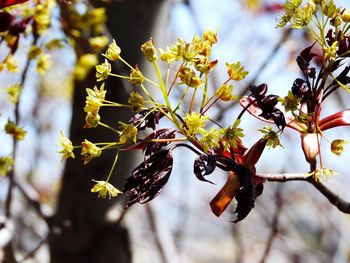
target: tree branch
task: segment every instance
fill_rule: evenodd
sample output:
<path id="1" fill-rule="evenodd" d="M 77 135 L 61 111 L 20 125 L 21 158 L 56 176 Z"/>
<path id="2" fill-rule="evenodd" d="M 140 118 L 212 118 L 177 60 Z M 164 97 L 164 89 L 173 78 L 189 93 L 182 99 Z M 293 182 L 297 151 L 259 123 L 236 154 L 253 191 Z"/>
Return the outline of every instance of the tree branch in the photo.
<path id="1" fill-rule="evenodd" d="M 335 193 L 331 190 L 325 185 L 314 177 L 309 175 L 310 174 L 256 174 L 256 176 L 267 181 L 272 182 L 276 182 L 299 181 L 304 181 L 308 182 L 314 186 L 318 191 L 328 199 L 328 201 L 336 207 L 342 212 L 348 214 L 350 214 L 350 202 L 348 202 Z"/>

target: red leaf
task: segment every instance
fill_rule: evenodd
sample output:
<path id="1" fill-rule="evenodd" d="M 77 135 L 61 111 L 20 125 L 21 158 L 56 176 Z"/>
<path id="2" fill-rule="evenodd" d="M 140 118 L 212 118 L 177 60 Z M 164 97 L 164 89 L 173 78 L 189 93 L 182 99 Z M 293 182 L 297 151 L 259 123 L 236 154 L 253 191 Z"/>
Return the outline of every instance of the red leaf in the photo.
<path id="1" fill-rule="evenodd" d="M 229 204 L 235 196 L 236 192 L 240 187 L 240 181 L 238 177 L 235 172 L 230 172 L 226 183 L 225 184 L 210 203 L 211 209 L 214 214 L 219 217 L 225 210 Z"/>

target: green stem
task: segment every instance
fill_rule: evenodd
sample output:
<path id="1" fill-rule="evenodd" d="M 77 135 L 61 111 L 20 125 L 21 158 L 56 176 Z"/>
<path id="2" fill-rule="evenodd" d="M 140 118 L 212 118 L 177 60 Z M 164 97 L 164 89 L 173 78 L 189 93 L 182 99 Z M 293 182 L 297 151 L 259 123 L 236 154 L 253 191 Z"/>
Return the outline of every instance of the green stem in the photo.
<path id="1" fill-rule="evenodd" d="M 179 122 L 172 109 L 171 106 L 168 95 L 167 94 L 166 88 L 164 85 L 164 84 L 160 70 L 158 64 L 154 61 L 153 63 L 160 86 L 166 105 L 174 123 L 180 131 L 182 131 L 182 127 Z"/>
<path id="2" fill-rule="evenodd" d="M 113 172 L 119 156 L 119 150 L 118 148 L 116 155 L 112 166 L 106 181 L 108 183 L 111 176 Z"/>
<path id="3" fill-rule="evenodd" d="M 206 103 L 207 99 L 207 93 L 209 78 L 208 79 L 208 74 L 205 74 L 205 84 L 202 100 L 200 110 L 200 112 L 202 112 Z"/>
<path id="4" fill-rule="evenodd" d="M 118 134 L 120 134 L 120 131 L 117 130 L 113 128 L 108 125 L 101 122 L 98 122 L 98 124 L 108 129 L 113 131 L 114 132 Z"/>
<path id="5" fill-rule="evenodd" d="M 191 103 L 190 101 L 189 113 L 193 112 L 192 111 L 193 106 L 195 97 L 196 96 L 197 88 L 195 88 L 192 96 Z"/>
<path id="6" fill-rule="evenodd" d="M 180 99 L 178 103 L 173 112 L 176 112 L 180 107 L 183 101 L 183 100 L 187 93 L 190 87 L 188 86 L 187 86 Z"/>

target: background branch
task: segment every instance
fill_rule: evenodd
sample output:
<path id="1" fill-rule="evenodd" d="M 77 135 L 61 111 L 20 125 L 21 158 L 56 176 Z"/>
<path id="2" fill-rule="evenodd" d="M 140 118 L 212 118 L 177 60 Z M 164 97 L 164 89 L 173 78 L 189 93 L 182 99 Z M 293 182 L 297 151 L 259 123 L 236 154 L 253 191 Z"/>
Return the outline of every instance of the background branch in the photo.
<path id="1" fill-rule="evenodd" d="M 350 214 L 350 202 L 348 202 L 338 195 L 331 190 L 319 180 L 314 177 L 315 176 L 311 176 L 308 174 L 257 174 L 256 176 L 266 180 L 270 182 L 276 182 L 299 181 L 306 181 L 313 185 L 317 190 L 329 200 L 329 202 L 339 209 L 342 213 Z"/>

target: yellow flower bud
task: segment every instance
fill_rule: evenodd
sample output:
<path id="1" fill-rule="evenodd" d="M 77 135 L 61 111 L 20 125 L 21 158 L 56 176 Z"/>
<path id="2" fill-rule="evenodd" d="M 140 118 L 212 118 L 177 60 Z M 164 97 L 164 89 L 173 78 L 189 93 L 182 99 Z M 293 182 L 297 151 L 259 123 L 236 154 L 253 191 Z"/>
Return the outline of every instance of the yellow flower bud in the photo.
<path id="1" fill-rule="evenodd" d="M 111 61 L 117 61 L 119 59 L 121 51 L 120 47 L 116 44 L 115 40 L 113 39 L 112 43 L 109 46 L 104 56 Z"/>
<path id="2" fill-rule="evenodd" d="M 129 124 L 121 123 L 123 127 L 123 129 L 122 129 L 118 143 L 121 144 L 136 143 L 136 138 L 138 131 L 137 126 L 136 128 L 133 124 Z"/>
<path id="3" fill-rule="evenodd" d="M 132 107 L 132 111 L 136 111 L 144 106 L 144 99 L 140 94 L 140 93 L 135 90 L 133 90 L 130 94 L 130 96 L 128 100 L 128 102 Z"/>
<path id="4" fill-rule="evenodd" d="M 130 80 L 129 80 L 132 84 L 137 85 L 141 85 L 144 81 L 145 78 L 144 77 L 141 71 L 139 70 L 138 65 L 136 65 L 130 75 Z"/>
<path id="5" fill-rule="evenodd" d="M 105 62 L 95 66 L 96 70 L 96 73 L 97 81 L 102 81 L 108 78 L 109 75 L 111 71 L 111 65 L 106 59 Z"/>
<path id="6" fill-rule="evenodd" d="M 338 156 L 342 154 L 344 151 L 344 149 L 346 145 L 348 142 L 348 141 L 341 139 L 337 139 L 333 141 L 332 141 L 331 145 L 331 149 L 332 153 L 333 153 Z"/>
<path id="7" fill-rule="evenodd" d="M 179 71 L 179 76 L 180 80 L 188 86 L 191 87 L 197 87 L 201 85 L 204 81 L 199 77 L 196 74 L 191 68 L 186 67 L 182 67 Z"/>
<path id="8" fill-rule="evenodd" d="M 220 88 L 216 90 L 216 96 L 222 100 L 223 101 L 229 101 L 234 100 L 238 97 L 236 96 L 231 94 L 233 89 L 233 85 L 229 85 L 225 84 L 220 87 Z"/>
<path id="9" fill-rule="evenodd" d="M 14 162 L 13 158 L 12 158 L 8 156 L 2 156 L 4 157 L 0 157 L 0 174 L 3 174 L 1 175 L 6 176 L 7 173 L 13 169 Z"/>
<path id="10" fill-rule="evenodd" d="M 102 152 L 100 148 L 91 142 L 85 139 L 83 143 L 82 141 L 82 148 L 81 155 L 83 155 L 84 164 L 86 164 L 92 160 L 92 159 L 97 157 L 101 155 L 101 151 Z"/>
<path id="11" fill-rule="evenodd" d="M 108 37 L 104 36 L 98 36 L 89 39 L 89 43 L 93 51 L 98 52 L 102 50 L 108 43 L 109 40 Z"/>
<path id="12" fill-rule="evenodd" d="M 146 42 L 141 46 L 141 50 L 145 56 L 148 61 L 153 62 L 157 60 L 158 59 L 156 50 L 154 46 L 153 39 L 151 38 L 150 40 Z"/>

